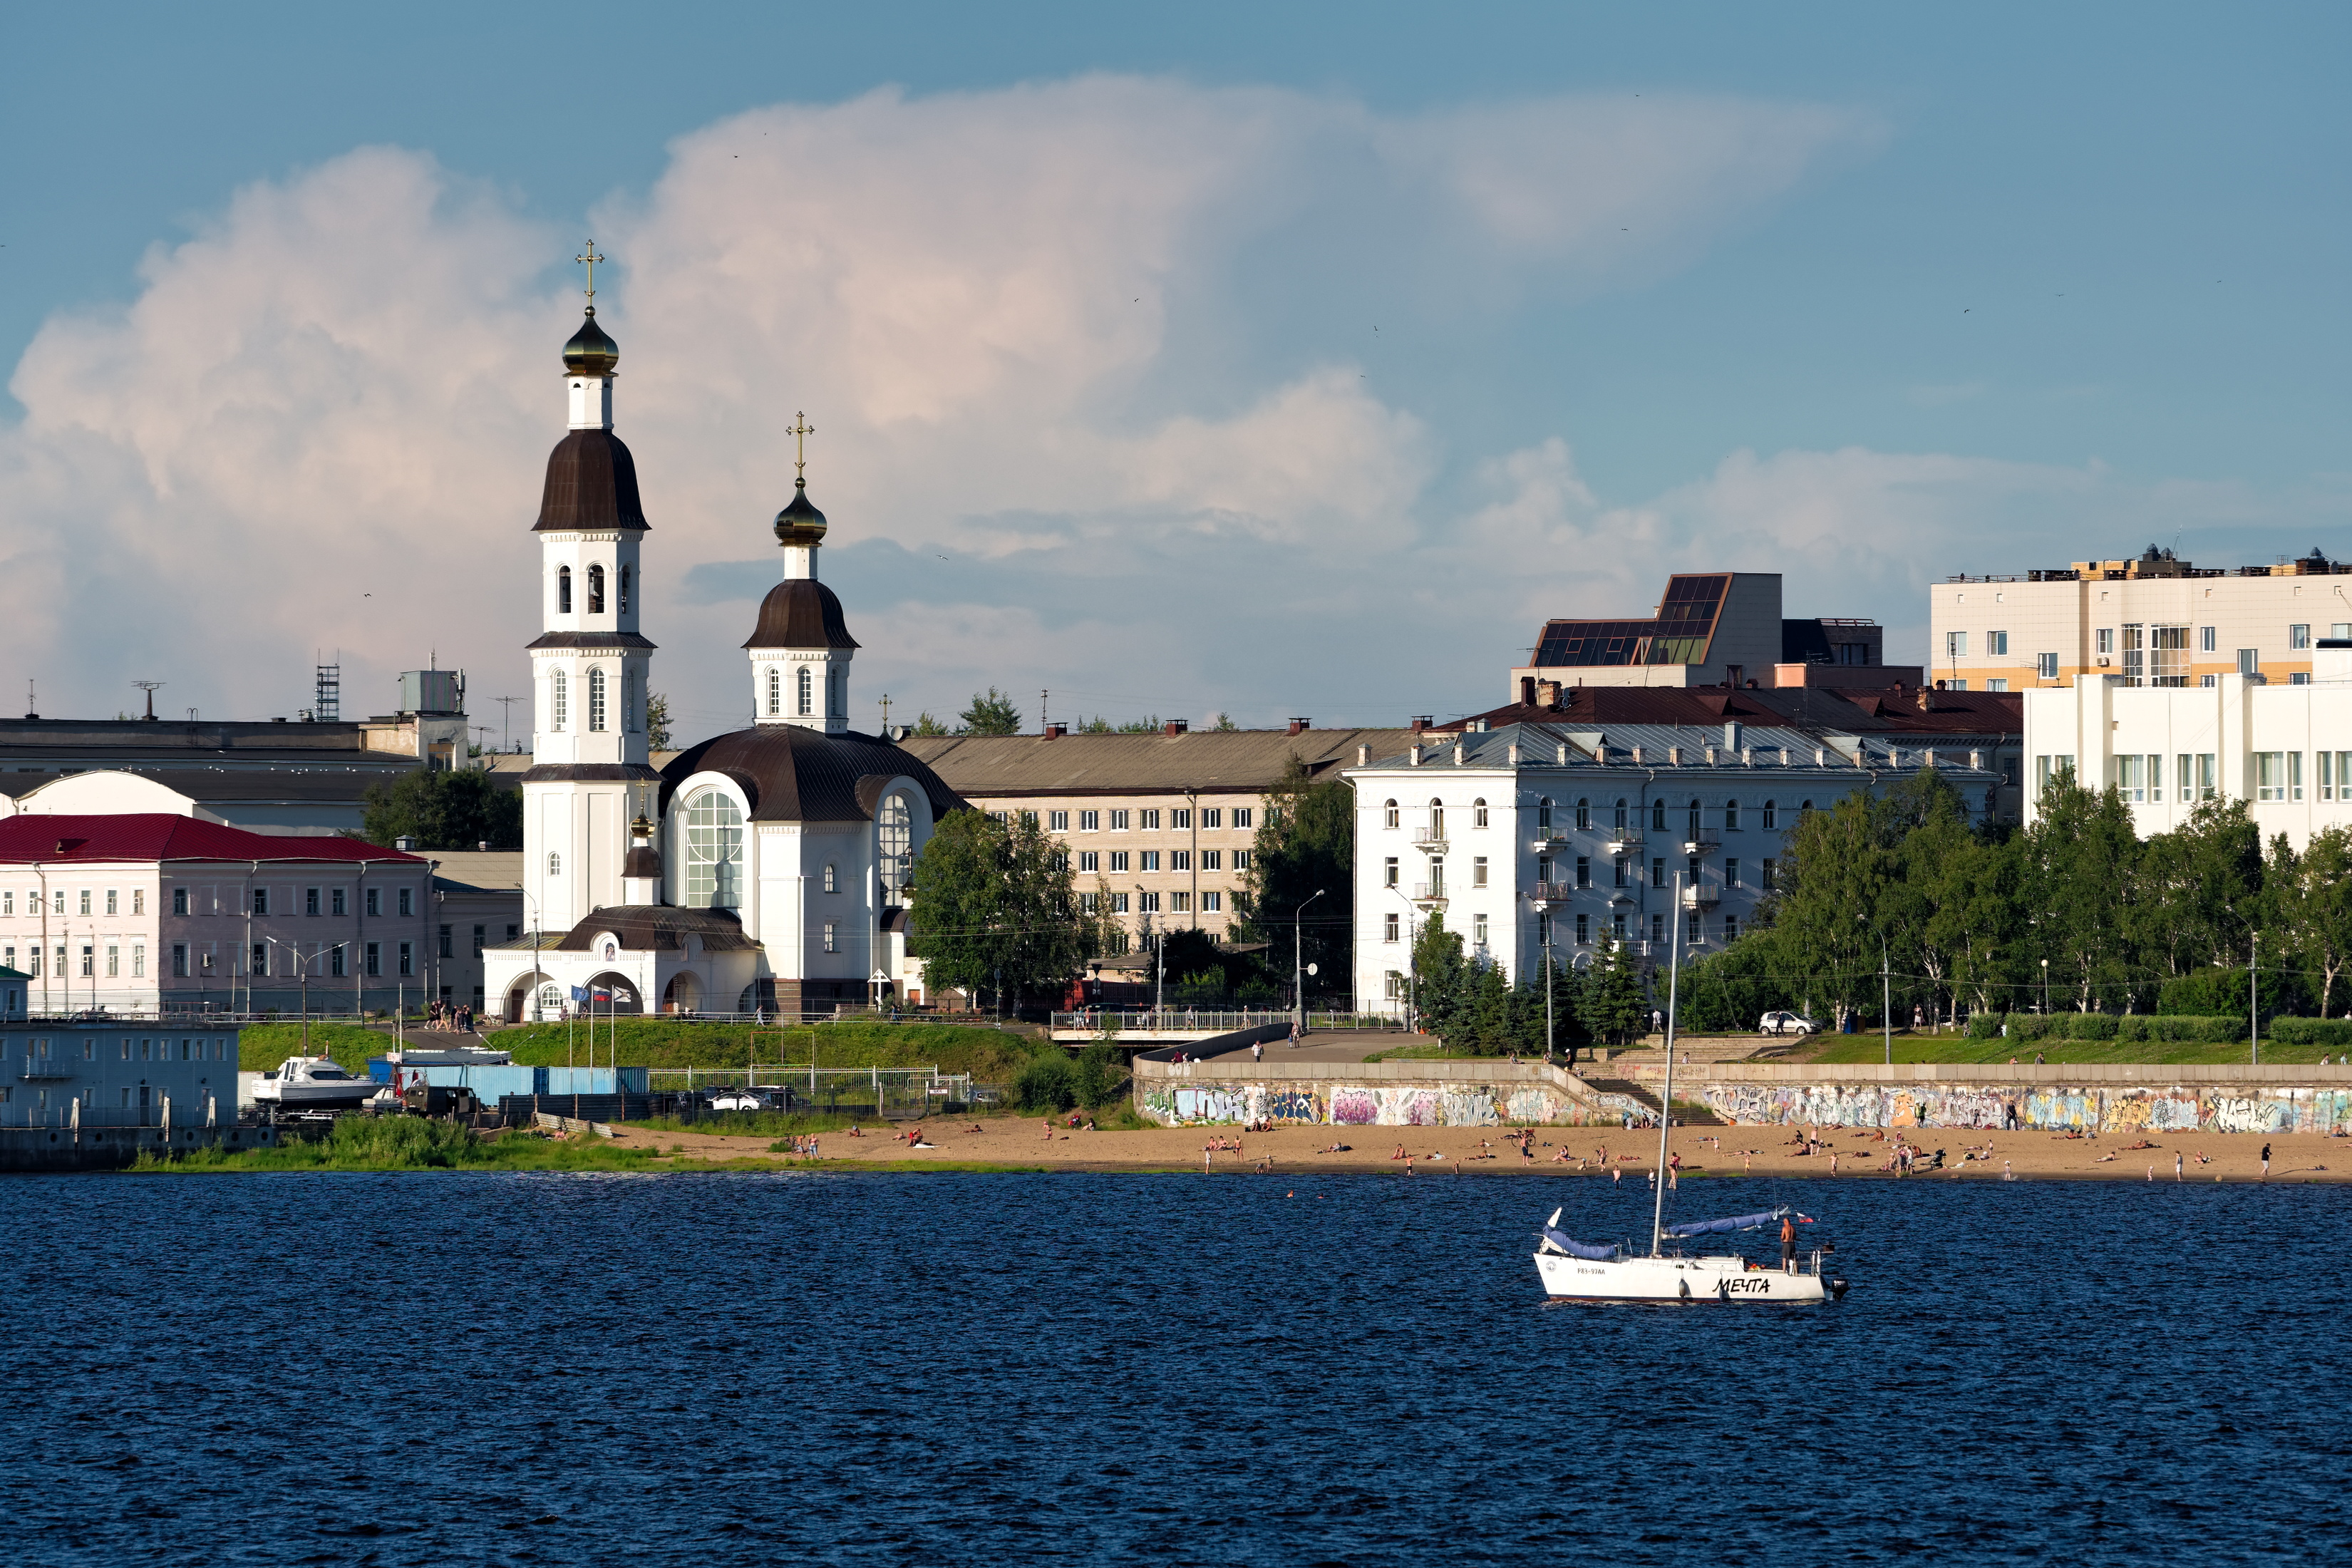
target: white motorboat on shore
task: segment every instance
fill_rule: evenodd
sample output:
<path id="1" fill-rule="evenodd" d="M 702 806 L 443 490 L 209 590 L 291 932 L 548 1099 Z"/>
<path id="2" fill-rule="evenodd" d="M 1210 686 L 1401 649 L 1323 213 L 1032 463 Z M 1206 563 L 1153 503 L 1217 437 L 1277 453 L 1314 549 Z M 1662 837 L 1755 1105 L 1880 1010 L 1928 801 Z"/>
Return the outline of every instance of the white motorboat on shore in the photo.
<path id="1" fill-rule="evenodd" d="M 1849 1282 L 1822 1275 L 1822 1248 L 1813 1248 L 1801 1264 L 1792 1243 L 1795 1224 L 1814 1222 L 1784 1206 L 1765 1212 L 1667 1226 L 1664 1219 L 1664 1195 L 1671 1180 L 1670 1139 L 1674 1121 L 1672 1089 L 1676 1035 L 1682 878 L 1676 877 L 1672 908 L 1675 910 L 1671 942 L 1664 1087 L 1660 1096 L 1660 1135 L 1651 1247 L 1648 1256 L 1632 1255 L 1620 1246 L 1580 1243 L 1558 1228 L 1561 1210 L 1557 1209 L 1542 1228 L 1534 1259 L 1549 1297 L 1581 1300 L 1815 1302 L 1840 1300 Z M 1737 1254 L 1690 1256 L 1666 1250 L 1667 1241 L 1763 1228 L 1776 1221 L 1782 1225 L 1782 1262 L 1778 1268 L 1757 1264 Z"/>
<path id="2" fill-rule="evenodd" d="M 277 1070 L 265 1073 L 253 1090 L 255 1102 L 285 1110 L 356 1109 L 370 1100 L 383 1086 L 349 1073 L 330 1058 L 296 1056 L 287 1058 Z"/>

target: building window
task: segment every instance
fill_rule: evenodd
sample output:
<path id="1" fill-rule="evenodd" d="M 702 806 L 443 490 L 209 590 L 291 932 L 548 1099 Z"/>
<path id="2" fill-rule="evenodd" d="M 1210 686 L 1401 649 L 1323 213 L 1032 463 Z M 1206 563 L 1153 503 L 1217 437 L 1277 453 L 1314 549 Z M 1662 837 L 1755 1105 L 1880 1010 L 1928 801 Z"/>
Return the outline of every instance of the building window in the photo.
<path id="1" fill-rule="evenodd" d="M 1078 869 L 1085 873 L 1094 873 L 1099 870 L 1099 853 L 1093 851 L 1080 851 L 1078 858 Z"/>
<path id="2" fill-rule="evenodd" d="M 94 950 L 92 944 L 81 944 L 79 958 L 79 975 L 85 978 L 94 978 Z"/>
<path id="3" fill-rule="evenodd" d="M 1093 892 L 1085 892 L 1078 895 L 1081 912 L 1089 915 L 1097 913 L 1100 904 L 1100 895 Z"/>
<path id="4" fill-rule="evenodd" d="M 1767 893 L 1777 889 L 1777 860 L 1768 858 L 1761 860 L 1760 872 L 1760 889 Z"/>
<path id="5" fill-rule="evenodd" d="M 1160 868 L 1160 852 L 1157 850 L 1139 851 L 1139 863 L 1138 869 L 1144 872 L 1158 872 Z"/>
<path id="6" fill-rule="evenodd" d="M 557 574 L 557 609 L 559 614 L 567 616 L 572 613 L 572 584 L 571 569 L 567 566 L 560 566 Z"/>
<path id="7" fill-rule="evenodd" d="M 1173 830 L 1189 830 L 1192 826 L 1192 811 L 1188 808 L 1177 808 L 1171 812 L 1171 826 Z"/>
<path id="8" fill-rule="evenodd" d="M 399 975 L 404 976 L 410 976 L 414 974 L 413 943 L 402 941 L 398 945 Z"/>
<path id="9" fill-rule="evenodd" d="M 588 677 L 588 698 L 587 728 L 592 732 L 604 732 L 607 727 L 607 680 L 605 671 L 600 668 L 590 669 Z"/>
<path id="10" fill-rule="evenodd" d="M 304 899 L 304 915 L 310 917 L 318 917 L 321 911 L 321 889 L 315 888 L 305 889 Z"/>
<path id="11" fill-rule="evenodd" d="M 445 959 L 454 958 L 454 927 L 446 923 L 437 926 L 437 955 Z"/>
<path id="12" fill-rule="evenodd" d="M 1082 832 L 1095 832 L 1099 830 L 1099 812 L 1095 810 L 1081 810 L 1078 815 L 1078 830 Z"/>
<path id="13" fill-rule="evenodd" d="M 1200 869 L 1203 871 L 1218 871 L 1222 869 L 1222 852 L 1217 850 L 1203 850 L 1199 853 Z"/>
<path id="14" fill-rule="evenodd" d="M 1775 800 L 1769 799 L 1763 803 L 1761 809 L 1761 826 L 1765 831 L 1778 831 L 1778 817 L 1777 804 Z"/>
<path id="15" fill-rule="evenodd" d="M 2112 655 L 2115 650 L 2115 633 L 2113 628 L 2097 628 L 2095 632 L 2095 651 L 2101 656 Z"/>
<path id="16" fill-rule="evenodd" d="M 1991 630 L 1987 633 L 1987 642 L 1986 652 L 1989 656 L 2000 657 L 2008 655 L 2008 633 L 2004 630 Z"/>
<path id="17" fill-rule="evenodd" d="M 1160 894 L 1156 891 L 1145 891 L 1138 894 L 1139 912 L 1145 913 L 1156 913 L 1160 911 Z"/>
<path id="18" fill-rule="evenodd" d="M 1727 914 L 1723 918 L 1722 940 L 1727 945 L 1737 941 L 1739 933 L 1738 916 Z"/>
<path id="19" fill-rule="evenodd" d="M 1474 828 L 1485 828 L 1489 826 L 1489 813 L 1486 802 L 1482 797 L 1474 801 Z"/>
<path id="20" fill-rule="evenodd" d="M 1948 631 L 1946 639 L 1945 655 L 1948 660 L 1968 658 L 1968 635 L 1966 631 Z"/>
<path id="21" fill-rule="evenodd" d="M 1246 849 L 1238 849 L 1233 852 L 1233 868 L 1236 872 L 1246 872 L 1251 867 L 1253 851 Z"/>
<path id="22" fill-rule="evenodd" d="M 586 574 L 586 614 L 602 615 L 604 609 L 604 572 L 602 564 L 590 564 Z"/>
<path id="23" fill-rule="evenodd" d="M 772 665 L 765 669 L 765 710 L 769 716 L 782 716 L 782 678 L 780 670 Z"/>
<path id="24" fill-rule="evenodd" d="M 1234 818 L 1233 826 L 1236 829 L 1250 829 L 1253 825 L 1253 809 L 1246 807 L 1238 807 L 1234 809 L 1233 815 Z"/>
<path id="25" fill-rule="evenodd" d="M 1650 941 L 1654 944 L 1663 944 L 1665 940 L 1665 916 L 1662 913 L 1653 913 L 1650 918 Z"/>
<path id="26" fill-rule="evenodd" d="M 1383 826 L 1388 829 L 1397 829 L 1400 825 L 1400 809 L 1397 802 L 1393 799 L 1389 799 L 1383 803 Z"/>
<path id="27" fill-rule="evenodd" d="M 398 889 L 396 895 L 398 914 L 404 917 L 414 915 L 414 889 L 404 887 Z"/>
<path id="28" fill-rule="evenodd" d="M 189 891 L 184 886 L 173 889 L 173 904 L 172 912 L 178 916 L 186 916 L 189 912 Z"/>
<path id="29" fill-rule="evenodd" d="M 1666 886 L 1665 858 L 1653 858 L 1651 868 L 1651 887 L 1663 889 Z"/>
<path id="30" fill-rule="evenodd" d="M 142 978 L 145 977 L 145 949 L 143 944 L 134 944 L 132 948 L 132 978 Z"/>
<path id="31" fill-rule="evenodd" d="M 1192 870 L 1191 853 L 1186 850 L 1176 850 L 1170 853 L 1169 868 L 1171 871 L 1183 872 Z"/>
<path id="32" fill-rule="evenodd" d="M 2278 752 L 2255 752 L 2253 757 L 2256 786 L 2255 798 L 2261 802 L 2276 802 L 2286 800 L 2286 785 L 2285 753 Z"/>
<path id="33" fill-rule="evenodd" d="M 1110 895 L 1110 912 L 1117 914 L 1125 914 L 1129 912 L 1129 895 L 1125 892 L 1115 892 Z"/>
<path id="34" fill-rule="evenodd" d="M 1475 945 L 1481 947 L 1486 946 L 1488 940 L 1488 920 L 1486 915 L 1480 913 L 1473 916 L 1473 941 Z"/>
<path id="35" fill-rule="evenodd" d="M 1219 829 L 1222 825 L 1222 808 L 1202 808 L 1202 827 L 1205 830 Z"/>
<path id="36" fill-rule="evenodd" d="M 1388 857 L 1383 861 L 1383 886 L 1393 889 L 1400 885 L 1400 868 L 1398 857 Z"/>
<path id="37" fill-rule="evenodd" d="M 824 922 L 823 926 L 823 951 L 829 953 L 837 952 L 837 926 L 835 922 Z"/>
<path id="38" fill-rule="evenodd" d="M 2306 624 L 2294 624 L 2288 626 L 2288 646 L 2291 650 L 2308 650 L 2311 645 L 2310 625 Z"/>
<path id="39" fill-rule="evenodd" d="M 1725 862 L 1724 884 L 1727 889 L 1736 889 L 1742 888 L 1740 861 L 1737 858 L 1727 858 Z"/>
<path id="40" fill-rule="evenodd" d="M 1109 854 L 1109 870 L 1114 873 L 1124 873 L 1129 869 L 1130 854 L 1127 851 L 1114 851 Z"/>
<path id="41" fill-rule="evenodd" d="M 118 889 L 110 889 L 105 891 L 105 913 L 110 916 L 118 915 Z"/>
<path id="42" fill-rule="evenodd" d="M 2200 638 L 2200 651 L 2207 653 L 2217 652 L 2217 627 L 2210 626 L 2199 627 Z"/>
<path id="43" fill-rule="evenodd" d="M 1651 830 L 1663 834 L 1667 830 L 1667 816 L 1668 809 L 1666 802 L 1662 798 L 1653 803 Z"/>
<path id="44" fill-rule="evenodd" d="M 330 911 L 332 916 L 342 917 L 347 914 L 347 891 L 341 888 L 337 888 L 331 890 L 330 899 Z"/>
<path id="45" fill-rule="evenodd" d="M 1685 939 L 1688 945 L 1696 946 L 1704 942 L 1704 913 L 1694 911 L 1687 924 Z"/>
<path id="46" fill-rule="evenodd" d="M 335 977 L 343 977 L 346 973 L 346 944 L 337 943 L 329 949 L 329 973 Z"/>
<path id="47" fill-rule="evenodd" d="M 561 856 L 559 852 L 550 851 L 547 857 L 547 874 L 551 877 L 561 876 Z M 367 895 L 367 912 L 372 915 L 377 913 L 375 890 L 370 889 Z"/>
<path id="48" fill-rule="evenodd" d="M 1580 889 L 1589 889 L 1591 885 L 1591 857 L 1578 856 L 1575 864 L 1575 886 Z"/>
<path id="49" fill-rule="evenodd" d="M 1986 689 L 1990 692 L 2001 693 L 2009 691 L 2009 681 L 2004 678 L 1994 678 L 1987 679 Z"/>
<path id="50" fill-rule="evenodd" d="M 796 713 L 800 716 L 809 716 L 813 714 L 813 676 L 811 668 L 806 666 L 800 666 L 796 673 Z"/>
<path id="51" fill-rule="evenodd" d="M 2055 679 L 2058 676 L 2058 655 L 2054 653 L 2041 653 L 2036 656 L 2036 677 L 2042 679 Z"/>
<path id="52" fill-rule="evenodd" d="M 742 815 L 731 795 L 713 786 L 696 792 L 688 805 L 686 903 L 690 908 L 736 909 L 740 906 L 742 860 Z"/>
<path id="53" fill-rule="evenodd" d="M 628 615 L 630 608 L 633 572 L 629 565 L 624 564 L 619 571 L 619 590 L 617 599 L 617 610 L 620 615 Z"/>
<path id="54" fill-rule="evenodd" d="M 1631 856 L 1618 856 L 1612 859 L 1613 886 L 1623 889 L 1632 885 L 1633 860 Z"/>
<path id="55" fill-rule="evenodd" d="M 1171 894 L 1171 911 L 1179 913 L 1191 912 L 1191 899 L 1188 891 L 1175 891 Z"/>
<path id="56" fill-rule="evenodd" d="M 2202 802 L 2219 798 L 2217 781 L 2217 753 L 2202 753 L 2197 755 L 2197 779 L 2198 799 Z"/>
<path id="57" fill-rule="evenodd" d="M 568 724 L 568 679 L 564 670 L 557 669 L 551 674 L 551 732 L 562 733 Z"/>
<path id="58" fill-rule="evenodd" d="M 1474 888 L 1484 888 L 1488 886 L 1488 858 L 1483 856 L 1474 857 L 1473 865 L 1472 884 Z"/>
<path id="59" fill-rule="evenodd" d="M 171 949 L 171 974 L 178 979 L 189 976 L 188 957 L 188 946 L 184 943 L 174 943 Z"/>
<path id="60" fill-rule="evenodd" d="M 1156 808 L 1139 809 L 1138 816 L 1139 831 L 1157 831 L 1160 829 L 1160 811 Z"/>
<path id="61" fill-rule="evenodd" d="M 1386 912 L 1383 917 L 1383 942 L 1391 943 L 1397 942 L 1400 939 L 1401 919 L 1397 912 Z"/>
<path id="62" fill-rule="evenodd" d="M 1590 915 L 1585 912 L 1578 912 L 1575 918 L 1575 945 L 1583 946 L 1591 945 Z"/>
<path id="63" fill-rule="evenodd" d="M 268 960 L 268 945 L 263 942 L 257 942 L 250 945 L 247 973 L 251 976 L 267 976 L 269 973 Z"/>
<path id="64" fill-rule="evenodd" d="M 269 912 L 268 889 L 265 888 L 255 888 L 250 891 L 251 913 L 257 916 L 267 916 Z M 86 904 L 89 894 L 85 892 L 83 896 Z M 83 912 L 88 912 L 86 908 Z"/>
<path id="65" fill-rule="evenodd" d="M 836 866 L 829 863 L 823 867 L 822 882 L 823 891 L 828 894 L 838 892 Z"/>
<path id="66" fill-rule="evenodd" d="M 1735 799 L 1727 801 L 1724 810 L 1725 816 L 1724 825 L 1727 831 L 1738 831 L 1740 827 L 1740 811 L 1739 803 Z"/>
<path id="67" fill-rule="evenodd" d="M 1069 829 L 1069 813 L 1066 810 L 1057 810 L 1048 813 L 1048 826 L 1051 831 L 1065 832 Z"/>
<path id="68" fill-rule="evenodd" d="M 1110 830 L 1115 831 L 1126 831 L 1129 829 L 1130 820 L 1130 812 L 1124 808 L 1117 808 L 1110 812 Z"/>

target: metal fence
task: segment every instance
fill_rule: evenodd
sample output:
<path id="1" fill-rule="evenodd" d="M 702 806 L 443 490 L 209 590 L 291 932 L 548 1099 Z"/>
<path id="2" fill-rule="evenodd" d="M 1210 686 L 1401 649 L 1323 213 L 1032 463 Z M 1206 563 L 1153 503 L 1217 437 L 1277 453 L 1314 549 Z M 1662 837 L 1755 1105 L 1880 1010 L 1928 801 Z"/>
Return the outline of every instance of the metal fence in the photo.
<path id="1" fill-rule="evenodd" d="M 648 1068 L 649 1091 L 685 1096 L 719 1089 L 790 1091 L 794 1109 L 829 1113 L 869 1110 L 879 1119 L 919 1119 L 976 1104 L 992 1103 L 993 1086 L 977 1085 L 969 1074 L 941 1074 L 935 1067 L 826 1068 L 772 1063 L 730 1068 Z"/>
<path id="2" fill-rule="evenodd" d="M 1053 1029 L 1120 1032 L 1199 1032 L 1207 1035 L 1286 1023 L 1297 1016 L 1291 1010 L 1219 1010 L 1173 1007 L 1158 1009 L 1123 1010 L 1089 1009 L 1052 1014 Z M 1394 1016 L 1376 1014 L 1309 1011 L 1306 1016 L 1307 1030 L 1394 1029 L 1397 1026 Z"/>

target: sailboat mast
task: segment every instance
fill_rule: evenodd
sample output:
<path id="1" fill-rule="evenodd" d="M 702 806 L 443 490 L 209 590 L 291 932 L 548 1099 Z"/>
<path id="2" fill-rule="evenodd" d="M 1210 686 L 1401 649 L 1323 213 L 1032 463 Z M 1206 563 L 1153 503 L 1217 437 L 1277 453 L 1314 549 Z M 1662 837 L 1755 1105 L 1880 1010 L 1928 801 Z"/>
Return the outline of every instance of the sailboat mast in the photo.
<path id="1" fill-rule="evenodd" d="M 1669 990 L 1665 1033 L 1666 1069 L 1661 1100 L 1660 1144 L 1656 1171 L 1654 1209 L 1653 1258 L 1663 1255 L 1663 1205 L 1667 1184 L 1674 1059 L 1675 1039 L 1682 898 L 1683 874 L 1677 871 L 1673 885 L 1674 908 L 1670 925 Z"/>

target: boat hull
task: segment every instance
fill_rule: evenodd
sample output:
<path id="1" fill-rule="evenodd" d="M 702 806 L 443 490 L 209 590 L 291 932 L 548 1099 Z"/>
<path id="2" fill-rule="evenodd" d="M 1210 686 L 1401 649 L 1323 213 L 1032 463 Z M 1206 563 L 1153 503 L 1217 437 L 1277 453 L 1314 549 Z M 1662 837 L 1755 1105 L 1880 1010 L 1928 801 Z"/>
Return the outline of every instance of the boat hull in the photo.
<path id="1" fill-rule="evenodd" d="M 1638 1258 L 1592 1261 L 1542 1250 L 1533 1258 L 1549 1296 L 1559 1300 L 1710 1303 L 1811 1304 L 1833 1300 L 1844 1294 L 1844 1282 L 1817 1274 L 1750 1268 L 1741 1258 Z"/>

